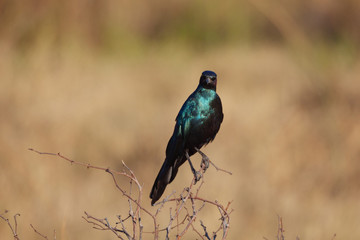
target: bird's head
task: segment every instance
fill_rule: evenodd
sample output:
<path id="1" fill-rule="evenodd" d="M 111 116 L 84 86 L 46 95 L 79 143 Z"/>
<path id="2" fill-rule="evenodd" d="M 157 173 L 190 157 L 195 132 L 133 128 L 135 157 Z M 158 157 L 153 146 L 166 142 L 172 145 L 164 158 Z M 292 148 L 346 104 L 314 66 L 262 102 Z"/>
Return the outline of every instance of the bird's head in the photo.
<path id="1" fill-rule="evenodd" d="M 209 71 L 204 71 L 201 76 L 200 78 L 200 82 L 199 84 L 203 87 L 207 89 L 209 89 L 216 90 L 217 80 L 217 76 L 215 72 Z"/>

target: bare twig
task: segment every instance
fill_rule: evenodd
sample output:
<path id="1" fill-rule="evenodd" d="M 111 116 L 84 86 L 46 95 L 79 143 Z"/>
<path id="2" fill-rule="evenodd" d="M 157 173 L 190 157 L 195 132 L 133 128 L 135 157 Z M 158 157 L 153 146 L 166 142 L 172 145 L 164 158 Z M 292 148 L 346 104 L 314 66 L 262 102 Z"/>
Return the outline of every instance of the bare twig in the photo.
<path id="1" fill-rule="evenodd" d="M 96 166 L 94 166 L 88 163 L 79 162 L 74 160 L 72 160 L 64 156 L 59 152 L 60 153 L 55 153 L 43 152 L 36 150 L 32 148 L 27 149 L 29 150 L 42 155 L 47 155 L 59 157 L 67 161 L 71 164 L 73 164 L 83 166 L 87 168 L 89 168 L 101 170 L 108 172 L 111 172 L 117 175 L 123 175 L 128 177 L 131 178 L 131 176 L 123 172 L 112 170 L 108 168 Z M 127 167 L 126 164 L 125 167 Z"/>
<path id="2" fill-rule="evenodd" d="M 118 215 L 118 218 L 120 222 L 122 228 L 123 229 L 119 231 L 123 233 L 124 233 L 129 240 L 130 240 L 132 239 L 130 235 L 127 231 L 124 225 L 123 220 L 122 220 L 120 215 Z M 107 220 L 106 218 L 105 218 L 108 225 L 110 226 L 110 225 Z"/>
<path id="3" fill-rule="evenodd" d="M 135 217 L 134 212 L 132 206 L 132 202 L 129 198 L 128 200 L 129 206 L 129 218 L 130 216 L 132 220 L 133 230 L 133 234 L 132 238 L 135 239 L 136 239 L 136 221 L 137 223 L 136 216 Z M 131 197 L 132 191 L 132 180 L 130 180 L 130 186 L 129 194 Z"/>
<path id="4" fill-rule="evenodd" d="M 169 210 L 170 218 L 169 223 L 166 229 L 166 238 L 164 239 L 169 239 L 169 235 L 171 228 L 172 220 L 173 222 L 174 218 L 171 213 L 172 209 L 171 206 Z"/>
<path id="5" fill-rule="evenodd" d="M 0 218 L 4 220 L 8 225 L 12 233 L 15 240 L 19 240 L 20 239 L 17 232 L 17 220 L 16 218 L 21 215 L 18 213 L 13 216 L 14 220 L 14 224 L 12 225 L 9 220 L 9 219 L 3 216 L 4 215 L 9 212 L 7 211 L 9 210 L 4 210 L 6 211 L 2 214 L 0 214 Z"/>
<path id="6" fill-rule="evenodd" d="M 200 232 L 195 228 L 193 224 L 191 224 L 191 226 L 194 232 L 198 234 L 199 237 L 203 240 L 205 240 L 204 236 L 202 236 Z"/>
<path id="7" fill-rule="evenodd" d="M 142 188 L 136 178 L 131 178 L 137 183 L 139 190 L 139 195 L 138 200 L 133 199 L 130 195 L 125 192 L 118 184 L 114 175 L 113 172 L 108 171 L 112 177 L 115 185 L 118 190 L 125 196 L 137 205 L 137 207 L 149 215 L 153 220 L 154 227 L 155 229 L 154 233 L 155 235 L 155 239 L 157 239 L 158 232 L 158 228 L 156 218 L 152 213 L 143 207 L 142 207 L 140 203 L 142 191 Z M 138 211 L 137 209 L 136 211 Z"/>
<path id="8" fill-rule="evenodd" d="M 165 204 L 169 199 L 171 196 L 175 194 L 175 191 L 174 191 L 166 197 L 165 198 L 164 200 L 154 204 L 154 206 L 159 205 L 161 206 L 157 209 L 157 210 L 155 214 L 155 216 L 157 216 Z"/>
<path id="9" fill-rule="evenodd" d="M 200 219 L 201 228 L 202 227 L 204 231 L 204 235 L 208 240 L 212 240 L 211 239 L 207 231 L 207 228 L 206 227 Z M 213 239 L 217 238 L 216 237 L 216 234 L 214 234 Z"/>
<path id="10" fill-rule="evenodd" d="M 188 223 L 182 232 L 179 236 L 180 239 L 187 231 L 190 226 L 195 220 L 198 212 L 204 207 L 205 203 L 203 203 L 203 205 L 197 209 L 196 210 L 195 203 L 194 199 L 190 196 L 191 204 L 193 212 L 191 217 L 190 215 L 190 219 Z"/>
<path id="11" fill-rule="evenodd" d="M 107 218 L 102 219 L 98 218 L 92 216 L 86 212 L 84 212 L 86 216 L 86 218 L 84 217 L 82 218 L 86 221 L 91 224 L 92 224 L 94 229 L 101 230 L 110 231 L 114 233 L 118 238 L 123 240 L 124 238 L 120 235 L 123 234 L 129 239 L 131 239 L 131 238 L 129 234 L 125 229 L 126 228 L 122 225 L 122 229 L 118 229 L 115 225 L 115 227 L 112 227 L 107 219 Z M 121 223 L 122 224 L 122 221 L 119 215 L 118 217 Z"/>
<path id="12" fill-rule="evenodd" d="M 43 238 L 47 240 L 48 240 L 48 237 L 42 234 L 36 230 L 32 224 L 30 224 L 30 226 L 34 231 L 34 232 Z"/>
<path id="13" fill-rule="evenodd" d="M 232 172 L 229 171 L 218 167 L 210 160 L 209 159 L 210 164 L 214 166 L 217 171 L 221 171 L 226 173 L 230 175 L 232 175 Z"/>
<path id="14" fill-rule="evenodd" d="M 277 240 L 283 240 L 285 239 L 283 234 L 285 231 L 283 227 L 282 217 L 278 215 L 278 227 Z"/>

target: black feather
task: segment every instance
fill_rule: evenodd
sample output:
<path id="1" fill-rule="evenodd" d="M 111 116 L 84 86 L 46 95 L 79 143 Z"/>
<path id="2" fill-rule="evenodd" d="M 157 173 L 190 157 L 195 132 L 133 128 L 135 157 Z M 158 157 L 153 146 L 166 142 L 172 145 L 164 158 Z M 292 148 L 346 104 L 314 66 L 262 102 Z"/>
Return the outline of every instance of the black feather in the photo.
<path id="1" fill-rule="evenodd" d="M 167 185 L 173 181 L 178 171 L 178 168 L 186 161 L 185 152 L 187 150 L 190 156 L 196 153 L 195 147 L 199 149 L 213 140 L 218 132 L 223 119 L 222 105 L 220 98 L 216 93 L 217 75 L 211 71 L 204 71 L 200 78 L 199 84 L 195 91 L 190 95 L 181 108 L 176 118 L 176 123 L 173 134 L 168 143 L 166 150 L 166 158 L 155 180 L 150 196 L 152 205 L 161 197 Z"/>

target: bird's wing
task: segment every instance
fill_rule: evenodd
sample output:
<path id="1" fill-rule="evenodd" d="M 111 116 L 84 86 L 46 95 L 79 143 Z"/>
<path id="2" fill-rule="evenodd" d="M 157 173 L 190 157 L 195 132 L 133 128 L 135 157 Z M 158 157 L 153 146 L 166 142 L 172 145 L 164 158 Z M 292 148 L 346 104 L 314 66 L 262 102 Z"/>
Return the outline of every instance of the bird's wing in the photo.
<path id="1" fill-rule="evenodd" d="M 185 141 L 187 137 L 190 132 L 192 120 L 196 117 L 197 113 L 196 102 L 195 100 L 191 95 L 184 104 L 181 109 L 176 119 L 177 125 L 179 126 L 178 131 L 178 137 L 181 137 Z"/>

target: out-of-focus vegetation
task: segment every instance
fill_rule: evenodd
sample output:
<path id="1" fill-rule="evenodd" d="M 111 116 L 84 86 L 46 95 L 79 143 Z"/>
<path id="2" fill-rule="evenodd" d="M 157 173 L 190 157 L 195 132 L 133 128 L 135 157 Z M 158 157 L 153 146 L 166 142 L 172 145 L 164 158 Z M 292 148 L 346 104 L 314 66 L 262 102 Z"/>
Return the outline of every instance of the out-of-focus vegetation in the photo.
<path id="1" fill-rule="evenodd" d="M 144 44 L 143 49 L 153 44 L 162 45 L 167 42 L 181 43 L 188 47 L 205 49 L 225 44 L 249 44 L 261 42 L 285 43 L 288 39 L 299 38 L 304 38 L 308 41 L 323 44 L 340 44 L 357 46 L 360 41 L 359 23 L 360 17 L 357 13 L 360 9 L 358 2 L 353 0 L 339 1 L 329 0 L 299 1 L 295 0 L 270 2 L 268 3 L 257 0 L 216 2 L 217 1 L 170 1 L 166 3 L 160 0 L 140 3 L 121 2 L 112 0 L 102 1 L 97 0 L 85 1 L 30 1 L 25 2 L 17 1 L 2 1 L 0 19 L 2 23 L 0 29 L 2 40 L 21 53 L 33 48 L 34 44 L 45 41 L 50 43 L 53 48 L 64 50 L 70 42 L 78 41 L 83 46 L 111 52 L 122 51 L 130 46 L 138 48 L 137 44 Z"/>
<path id="2" fill-rule="evenodd" d="M 185 99 L 195 88 L 201 72 L 208 68 L 218 73 L 218 92 L 222 99 L 225 115 L 224 122 L 215 142 L 203 149 L 217 165 L 233 172 L 231 177 L 209 168 L 205 176 L 206 184 L 203 189 L 205 197 L 225 202 L 232 199 L 235 210 L 232 216 L 229 239 L 260 239 L 264 236 L 270 239 L 276 235 L 277 214 L 283 216 L 286 239 L 331 239 L 335 232 L 340 239 L 359 239 L 360 205 L 360 64 L 359 55 L 360 33 L 360 2 L 355 0 L 271 1 L 250 0 L 244 1 L 93 1 L 30 1 L 0 1 L 0 185 L 1 189 L 0 208 L 22 213 L 18 220 L 22 239 L 36 238 L 29 224 L 33 224 L 38 230 L 51 236 L 53 229 L 57 229 L 57 239 L 109 239 L 109 234 L 91 229 L 81 218 L 83 211 L 87 210 L 97 216 L 114 216 L 124 210 L 127 203 L 115 190 L 109 177 L 99 172 L 85 170 L 34 154 L 25 149 L 32 147 L 43 151 L 60 152 L 74 159 L 104 166 L 121 167 L 121 159 L 136 172 L 140 181 L 144 182 L 144 191 L 148 192 L 163 160 L 166 144 L 172 132 L 176 115 Z M 183 166 L 170 188 L 179 191 L 192 179 L 188 166 Z M 11 238 L 10 232 L 5 223 L 0 223 L 0 237 Z M 205 224 L 211 225 L 213 214 L 205 211 Z"/>

